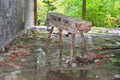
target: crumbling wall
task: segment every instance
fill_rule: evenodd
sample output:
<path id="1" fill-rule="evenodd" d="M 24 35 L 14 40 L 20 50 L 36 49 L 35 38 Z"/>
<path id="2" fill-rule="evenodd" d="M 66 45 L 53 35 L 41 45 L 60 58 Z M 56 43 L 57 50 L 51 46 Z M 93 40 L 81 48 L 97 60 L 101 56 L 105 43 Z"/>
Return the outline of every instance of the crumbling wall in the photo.
<path id="1" fill-rule="evenodd" d="M 31 1 L 35 1 L 33 0 L 0 0 L 0 47 L 2 47 L 2 45 L 3 45 L 8 41 L 11 39 L 22 30 L 26 27 L 29 22 L 30 22 L 30 25 L 34 23 L 32 23 L 33 21 L 33 17 L 31 19 L 30 18 L 30 21 L 29 19 L 29 16 L 32 16 L 34 15 L 28 15 L 27 17 L 27 14 L 33 12 L 33 10 L 28 8 L 30 6 L 28 6 Z M 29 21 L 28 21 L 24 21 L 28 19 Z M 34 6 L 32 3 L 31 6 Z M 25 23 L 27 22 L 27 24 Z"/>

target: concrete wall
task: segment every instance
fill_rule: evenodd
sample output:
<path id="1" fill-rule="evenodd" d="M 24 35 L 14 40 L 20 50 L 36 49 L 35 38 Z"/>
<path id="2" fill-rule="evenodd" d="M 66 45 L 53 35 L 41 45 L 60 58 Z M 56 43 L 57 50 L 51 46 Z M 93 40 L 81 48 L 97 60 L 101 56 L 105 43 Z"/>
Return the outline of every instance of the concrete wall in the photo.
<path id="1" fill-rule="evenodd" d="M 25 16 L 24 14 L 25 18 L 25 21 L 24 19 L 25 25 L 24 23 L 25 29 L 28 29 L 34 26 L 34 0 L 25 0 Z"/>
<path id="2" fill-rule="evenodd" d="M 0 0 L 0 47 L 2 47 L 2 45 L 3 45 L 8 41 L 14 37 L 19 32 L 29 26 L 33 26 L 33 5 L 34 7 L 33 2 L 35 0 Z M 31 15 L 28 15 L 29 14 Z"/>

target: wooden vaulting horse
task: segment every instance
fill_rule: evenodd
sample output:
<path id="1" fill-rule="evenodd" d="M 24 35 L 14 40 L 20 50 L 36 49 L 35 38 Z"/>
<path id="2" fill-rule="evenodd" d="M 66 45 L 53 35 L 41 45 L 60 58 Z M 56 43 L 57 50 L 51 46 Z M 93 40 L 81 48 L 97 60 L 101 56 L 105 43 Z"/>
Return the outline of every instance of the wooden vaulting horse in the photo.
<path id="1" fill-rule="evenodd" d="M 52 32 L 53 32 L 54 27 L 58 28 L 59 30 L 59 36 L 60 44 L 61 46 L 63 41 L 62 40 L 62 30 L 66 30 L 71 33 L 72 33 L 72 42 L 70 48 L 70 60 L 69 60 L 71 65 L 72 62 L 72 58 L 74 49 L 74 43 L 76 32 L 78 32 L 78 30 L 81 36 L 83 41 L 84 41 L 84 45 L 87 53 L 87 55 L 89 55 L 89 51 L 88 47 L 86 43 L 86 40 L 84 36 L 83 32 L 87 32 L 91 30 L 92 24 L 93 23 L 83 20 L 79 20 L 81 19 L 73 18 L 62 14 L 60 13 L 52 12 L 47 14 L 47 18 L 46 19 L 50 26 L 51 25 L 52 26 L 49 33 L 48 37 L 45 44 L 46 49 L 48 45 L 49 45 Z"/>

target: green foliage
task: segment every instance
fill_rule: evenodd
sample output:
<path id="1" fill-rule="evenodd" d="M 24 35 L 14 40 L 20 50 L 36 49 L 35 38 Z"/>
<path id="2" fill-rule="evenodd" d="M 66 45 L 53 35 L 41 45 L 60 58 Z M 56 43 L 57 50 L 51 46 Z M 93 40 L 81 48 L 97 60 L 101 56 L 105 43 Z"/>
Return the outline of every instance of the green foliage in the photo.
<path id="1" fill-rule="evenodd" d="M 86 20 L 91 21 L 92 21 L 93 25 L 93 26 L 106 27 L 120 27 L 120 1 L 118 0 L 86 0 L 87 4 L 86 2 Z M 38 5 L 38 19 L 39 25 L 43 25 L 45 18 L 47 13 L 53 11 L 59 12 L 65 14 L 69 16 L 76 17 L 81 19 L 82 13 L 82 0 L 37 0 L 43 5 Z"/>
<path id="2" fill-rule="evenodd" d="M 47 13 L 56 9 L 57 8 L 53 5 L 53 1 L 55 0 L 38 0 L 37 3 L 38 8 L 37 9 L 38 13 L 37 11 L 38 16 L 37 14 L 38 18 L 37 17 L 38 21 L 38 25 L 44 25 L 45 23 L 44 24 L 46 17 Z"/>
<path id="3" fill-rule="evenodd" d="M 120 16 L 113 17 L 109 14 L 107 14 L 106 17 L 105 24 L 108 26 L 120 27 Z"/>
<path id="4" fill-rule="evenodd" d="M 82 11 L 81 13 L 82 7 L 81 8 L 82 4 L 80 0 L 70 0 L 66 3 L 67 5 L 66 10 L 67 11 L 63 12 L 69 16 L 80 18 L 81 18 Z"/>

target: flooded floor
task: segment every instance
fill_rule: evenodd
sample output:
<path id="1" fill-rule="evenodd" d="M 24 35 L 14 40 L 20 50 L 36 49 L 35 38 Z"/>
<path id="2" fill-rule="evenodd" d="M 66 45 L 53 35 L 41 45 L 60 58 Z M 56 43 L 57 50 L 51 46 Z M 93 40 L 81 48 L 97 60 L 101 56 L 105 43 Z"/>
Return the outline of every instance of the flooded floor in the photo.
<path id="1" fill-rule="evenodd" d="M 63 43 L 63 47 L 59 46 L 59 38 L 58 34 L 53 34 L 51 40 L 49 47 L 45 48 L 44 47 L 44 46 L 47 36 L 48 33 L 32 29 L 18 36 L 13 40 L 9 43 L 8 43 L 1 49 L 0 54 L 0 80 L 119 80 L 120 78 L 116 78 L 119 77 L 120 77 L 120 65 L 119 67 L 120 61 L 120 48 L 118 48 L 119 45 L 120 47 L 120 38 L 116 39 L 114 36 L 114 40 L 119 40 L 114 42 L 116 42 L 115 45 L 112 39 L 112 44 L 110 44 L 108 43 L 103 46 L 103 41 L 100 37 L 100 41 L 93 44 L 96 45 L 101 46 L 106 50 L 94 51 L 98 54 L 103 54 L 103 57 L 105 57 L 105 60 L 104 58 L 100 61 L 104 60 L 103 61 L 102 65 L 101 62 L 97 63 L 87 64 L 81 64 L 78 66 L 69 67 L 66 63 L 68 59 L 69 55 L 69 48 L 71 40 L 71 36 L 63 36 L 64 40 Z M 73 59 L 77 55 L 86 53 L 80 40 L 80 36 L 78 35 L 76 39 L 75 45 Z M 106 56 L 111 56 L 106 54 L 110 54 L 114 54 L 114 57 L 110 58 L 106 60 Z M 93 46 L 91 40 L 88 40 L 92 46 Z M 117 47 L 118 49 L 114 49 L 111 46 Z M 98 40 L 98 37 L 93 37 L 97 40 Z M 109 41 L 111 40 L 107 38 L 108 42 Z M 100 64 L 100 66 L 98 65 L 95 64 Z M 110 46 L 110 48 L 107 47 Z M 61 56 L 59 55 L 62 54 Z"/>

